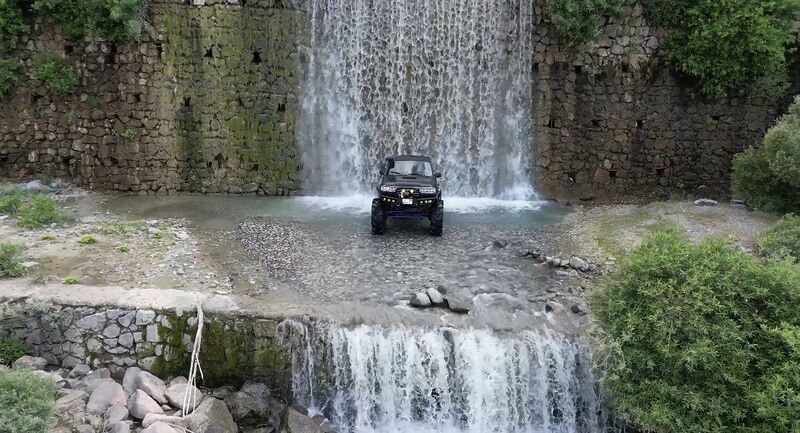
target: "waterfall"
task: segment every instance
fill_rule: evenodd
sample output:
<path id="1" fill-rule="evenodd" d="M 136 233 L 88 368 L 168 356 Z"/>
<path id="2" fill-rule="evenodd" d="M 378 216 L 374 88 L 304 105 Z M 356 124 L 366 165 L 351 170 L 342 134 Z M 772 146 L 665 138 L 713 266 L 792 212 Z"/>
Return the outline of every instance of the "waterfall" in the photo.
<path id="1" fill-rule="evenodd" d="M 623 431 L 614 426 L 598 390 L 599 386 L 592 370 L 590 352 L 586 346 L 553 333 L 531 331 L 507 335 L 488 330 L 435 329 L 403 326 L 385 327 L 364 325 L 353 327 L 325 324 L 311 325 L 288 320 L 281 325 L 281 336 L 292 344 L 293 390 L 297 402 L 327 415 L 341 433 L 599 433 Z"/>
<path id="2" fill-rule="evenodd" d="M 409 153 L 430 155 L 444 176 L 447 195 L 524 200 L 534 197 L 531 180 L 532 160 L 532 69 L 534 16 L 532 0 L 312 0 L 309 14 L 311 38 L 305 54 L 307 63 L 302 87 L 301 118 L 298 131 L 309 192 L 324 195 L 347 195 L 371 190 L 378 176 L 378 165 L 387 155 Z"/>

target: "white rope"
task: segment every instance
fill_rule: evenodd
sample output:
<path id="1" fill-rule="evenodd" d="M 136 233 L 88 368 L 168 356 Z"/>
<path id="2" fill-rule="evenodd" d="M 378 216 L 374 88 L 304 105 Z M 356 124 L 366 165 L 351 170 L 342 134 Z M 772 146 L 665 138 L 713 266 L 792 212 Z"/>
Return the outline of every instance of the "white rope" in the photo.
<path id="1" fill-rule="evenodd" d="M 197 306 L 197 330 L 191 354 L 191 359 L 187 385 L 183 401 L 182 417 L 185 417 L 196 408 L 197 394 L 196 378 L 198 370 L 201 378 L 204 378 L 200 362 L 200 350 L 202 342 L 202 337 L 204 322 L 204 313 L 201 305 L 198 301 Z"/>

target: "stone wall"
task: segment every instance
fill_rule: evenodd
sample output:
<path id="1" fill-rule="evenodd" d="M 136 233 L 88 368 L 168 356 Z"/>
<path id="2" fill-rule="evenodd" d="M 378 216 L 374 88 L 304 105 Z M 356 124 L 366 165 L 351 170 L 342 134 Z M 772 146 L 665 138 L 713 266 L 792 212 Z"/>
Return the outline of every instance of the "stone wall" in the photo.
<path id="1" fill-rule="evenodd" d="M 640 197 L 652 198 L 684 193 L 698 195 L 726 196 L 729 192 L 732 157 L 750 146 L 758 146 L 767 130 L 779 115 L 781 103 L 770 103 L 758 98 L 735 97 L 715 102 L 705 100 L 695 89 L 696 83 L 680 81 L 658 57 L 658 48 L 665 39 L 665 31 L 648 26 L 640 1 L 633 2 L 620 20 L 609 19 L 597 43 L 587 49 L 574 49 L 561 39 L 554 27 L 543 18 L 540 0 L 535 56 L 537 78 L 535 120 L 537 155 L 535 171 L 537 190 L 548 196 L 565 199 L 605 199 Z"/>
<path id="2" fill-rule="evenodd" d="M 0 312 L 0 337 L 8 337 L 25 343 L 31 355 L 45 358 L 50 364 L 70 368 L 80 364 L 108 368 L 116 378 L 121 378 L 127 367 L 138 366 L 162 377 L 188 374 L 190 355 L 197 328 L 197 313 L 179 310 L 163 311 L 110 307 L 87 307 L 17 302 L 8 303 Z M 275 394 L 291 398 L 291 362 L 287 351 L 277 339 L 279 320 L 213 314 L 206 316 L 200 355 L 204 378 L 202 385 L 211 387 L 226 384 L 240 384 L 247 380 L 261 380 L 268 383 Z"/>
<path id="3" fill-rule="evenodd" d="M 299 109 L 298 98 L 304 61 L 302 49 L 309 32 L 301 1 L 275 0 L 152 0 L 152 29 L 139 44 L 86 43 L 64 40 L 57 26 L 38 20 L 31 37 L 22 40 L 16 53 L 30 68 L 32 52 L 47 51 L 61 55 L 77 68 L 82 82 L 76 95 L 55 99 L 38 82 L 26 76 L 0 104 L 0 175 L 19 177 L 45 175 L 68 178 L 88 188 L 149 192 L 197 191 L 289 195 L 302 190 L 300 147 L 295 134 Z M 656 57 L 665 33 L 648 25 L 639 2 L 634 0 L 619 21 L 609 20 L 595 46 L 576 50 L 563 40 L 542 11 L 542 0 L 536 0 L 534 119 L 536 188 L 548 197 L 609 199 L 619 196 L 663 195 L 704 190 L 723 196 L 729 188 L 732 156 L 746 147 L 759 144 L 763 134 L 779 114 L 778 106 L 756 99 L 738 98 L 710 103 L 675 78 Z"/>
<path id="4" fill-rule="evenodd" d="M 304 15 L 279 0 L 245 1 L 195 1 L 153 0 L 151 13 L 152 31 L 139 43 L 124 44 L 79 42 L 64 39 L 57 25 L 37 20 L 31 37 L 22 39 L 16 53 L 30 69 L 34 51 L 47 51 L 61 56 L 74 66 L 82 79 L 75 95 L 62 98 L 53 97 L 40 83 L 25 74 L 10 95 L 3 100 L 0 110 L 0 175 L 23 177 L 44 174 L 55 177 L 65 177 L 91 188 L 142 191 L 260 192 L 287 196 L 298 189 L 299 156 L 294 137 L 299 76 L 298 36 L 305 22 Z"/>

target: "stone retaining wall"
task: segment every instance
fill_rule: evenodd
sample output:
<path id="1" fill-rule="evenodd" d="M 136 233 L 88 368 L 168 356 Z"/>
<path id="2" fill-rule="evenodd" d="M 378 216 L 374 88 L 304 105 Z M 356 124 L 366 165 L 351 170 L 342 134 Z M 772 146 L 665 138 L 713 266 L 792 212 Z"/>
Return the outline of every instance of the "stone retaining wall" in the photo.
<path id="1" fill-rule="evenodd" d="M 190 353 L 197 327 L 196 313 L 181 310 L 161 311 L 107 307 L 83 307 L 30 303 L 17 301 L 0 308 L 0 337 L 8 337 L 25 343 L 31 355 L 44 358 L 51 364 L 69 368 L 84 363 L 94 368 L 107 367 L 116 378 L 121 378 L 127 367 L 138 366 L 162 377 L 188 374 Z M 209 387 L 224 384 L 240 384 L 248 379 L 264 381 L 276 395 L 290 398 L 291 363 L 288 353 L 277 340 L 278 320 L 212 314 L 206 316 L 200 358 L 205 379 L 201 384 Z"/>

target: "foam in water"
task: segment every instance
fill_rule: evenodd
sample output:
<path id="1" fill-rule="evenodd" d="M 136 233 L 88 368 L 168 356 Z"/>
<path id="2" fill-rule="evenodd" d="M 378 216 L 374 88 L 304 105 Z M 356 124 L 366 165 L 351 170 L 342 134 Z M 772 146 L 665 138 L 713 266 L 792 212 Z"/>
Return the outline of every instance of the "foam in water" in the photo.
<path id="1" fill-rule="evenodd" d="M 314 0 L 310 9 L 311 38 L 307 53 L 308 64 L 303 86 L 302 117 L 298 130 L 308 182 L 306 191 L 322 195 L 339 195 L 369 191 L 377 179 L 379 162 L 391 154 L 410 153 L 431 155 L 446 178 L 445 190 L 448 195 L 523 200 L 535 198 L 530 178 L 531 169 L 532 67 L 533 2 L 520 0 Z"/>
<path id="2" fill-rule="evenodd" d="M 487 212 L 497 210 L 516 212 L 537 210 L 541 208 L 544 202 L 531 200 L 506 200 L 493 198 L 469 197 L 452 197 L 444 196 L 446 212 L 452 212 L 462 214 L 469 214 Z M 313 208 L 341 212 L 361 214 L 369 213 L 371 209 L 371 203 L 374 195 L 356 194 L 347 196 L 301 196 L 296 199 Z"/>
<path id="3" fill-rule="evenodd" d="M 342 433 L 492 433 L 601 433 L 622 431 L 611 425 L 605 404 L 598 394 L 598 383 L 592 371 L 589 352 L 585 346 L 549 332 L 529 332 L 508 336 L 485 330 L 468 330 L 359 326 L 351 328 L 328 324 L 315 326 L 289 321 L 281 325 L 281 335 L 293 344 L 293 392 L 300 403 L 326 414 Z"/>

